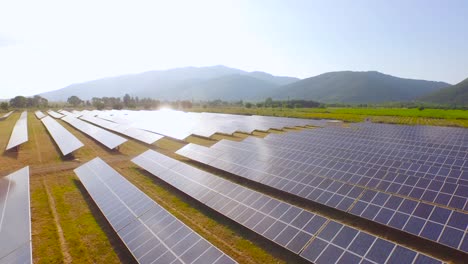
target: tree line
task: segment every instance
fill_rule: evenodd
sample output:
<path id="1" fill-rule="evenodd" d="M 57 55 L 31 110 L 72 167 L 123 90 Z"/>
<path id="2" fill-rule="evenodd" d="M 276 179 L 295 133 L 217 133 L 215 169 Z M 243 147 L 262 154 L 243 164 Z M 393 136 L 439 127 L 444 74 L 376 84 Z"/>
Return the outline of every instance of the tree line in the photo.
<path id="1" fill-rule="evenodd" d="M 47 99 L 42 97 L 38 95 L 32 96 L 34 97 L 17 96 L 13 98 L 8 102 L 4 102 L 0 103 L 0 108 L 3 110 L 7 110 L 11 107 L 12 108 L 44 108 L 48 107 L 49 103 Z"/>
<path id="2" fill-rule="evenodd" d="M 67 99 L 67 103 L 75 107 L 81 106 L 86 107 L 93 107 L 99 110 L 106 109 L 115 109 L 119 110 L 124 108 L 133 109 L 139 108 L 148 109 L 154 109 L 158 108 L 163 105 L 165 105 L 176 108 L 192 108 L 192 103 L 188 101 L 162 102 L 156 99 L 149 98 L 145 98 L 133 97 L 126 93 L 122 98 L 118 97 L 94 97 L 90 100 L 85 101 L 76 96 L 72 96 Z"/>

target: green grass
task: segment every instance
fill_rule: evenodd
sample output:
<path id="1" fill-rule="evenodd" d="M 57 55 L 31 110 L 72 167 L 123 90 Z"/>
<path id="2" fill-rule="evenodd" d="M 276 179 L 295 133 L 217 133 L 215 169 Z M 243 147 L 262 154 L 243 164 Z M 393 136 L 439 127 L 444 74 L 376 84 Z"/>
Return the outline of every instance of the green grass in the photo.
<path id="1" fill-rule="evenodd" d="M 301 108 L 296 111 L 310 113 L 320 113 L 343 114 L 355 115 L 368 116 L 390 116 L 413 117 L 438 118 L 439 119 L 468 119 L 468 111 L 464 110 L 455 110 L 433 109 L 428 109 L 420 110 L 416 108 L 410 108 L 412 109 L 404 108 L 323 108 L 309 109 Z"/>
<path id="2" fill-rule="evenodd" d="M 111 245 L 106 235 L 99 225 L 95 218 L 88 207 L 86 202 L 73 181 L 75 178 L 72 172 L 66 172 L 58 178 L 54 179 L 53 187 L 51 189 L 52 195 L 54 196 L 56 208 L 59 217 L 70 256 L 75 263 L 118 263 L 120 262 L 115 252 L 109 249 Z"/>
<path id="3" fill-rule="evenodd" d="M 32 232 L 33 258 L 34 263 L 61 263 L 63 258 L 61 250 L 59 246 L 59 241 L 56 226 L 51 222 L 52 214 L 49 208 L 48 197 L 46 192 L 38 178 L 31 179 L 31 196 Z"/>
<path id="4" fill-rule="evenodd" d="M 254 108 L 232 107 L 218 107 L 214 108 L 195 108 L 189 110 L 196 112 L 210 112 L 240 114 L 250 114 L 272 116 L 278 116 L 302 118 L 331 119 L 336 119 L 348 122 L 362 122 L 368 117 L 374 122 L 398 124 L 417 125 L 455 126 L 460 127 L 468 127 L 468 110 L 458 110 L 428 109 L 420 110 L 416 108 L 323 108 L 299 108 L 295 109 L 283 108 Z"/>

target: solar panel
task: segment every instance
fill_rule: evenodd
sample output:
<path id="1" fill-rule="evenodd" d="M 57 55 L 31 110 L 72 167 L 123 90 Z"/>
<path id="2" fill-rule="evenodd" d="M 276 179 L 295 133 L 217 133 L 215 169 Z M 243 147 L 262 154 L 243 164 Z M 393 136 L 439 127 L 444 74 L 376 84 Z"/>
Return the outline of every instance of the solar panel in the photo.
<path id="1" fill-rule="evenodd" d="M 41 119 L 45 117 L 46 115 L 42 112 L 38 110 L 38 111 L 35 112 L 36 117 L 39 119 Z"/>
<path id="2" fill-rule="evenodd" d="M 175 153 L 192 159 L 289 193 L 342 211 L 351 213 L 405 232 L 449 246 L 466 252 L 468 244 L 468 237 L 466 233 L 468 226 L 468 214 L 454 211 L 455 210 L 432 205 L 377 190 L 368 190 L 369 186 L 360 186 L 360 182 L 352 180 L 343 179 L 342 174 L 333 173 L 329 174 L 315 170 L 307 166 L 314 166 L 307 157 L 303 160 L 304 164 L 291 161 L 301 159 L 296 156 L 290 156 L 288 163 L 277 159 L 270 160 L 271 155 L 276 155 L 276 152 L 262 145 L 257 146 L 258 150 L 254 151 L 245 144 L 226 141 L 224 145 L 220 141 L 211 148 L 190 144 L 179 150 Z M 437 214 L 441 210 L 445 211 L 446 217 L 442 222 L 437 222 L 429 217 Z M 225 148 L 230 145 L 238 146 L 236 148 Z"/>
<path id="3" fill-rule="evenodd" d="M 182 140 L 193 134 L 205 137 L 211 137 L 214 133 L 229 134 L 239 131 L 247 133 L 251 133 L 256 130 L 269 130 L 270 128 L 281 129 L 285 127 L 290 127 L 312 125 L 325 125 L 325 120 L 317 120 L 273 117 L 252 116 L 209 113 L 189 113 L 178 111 L 167 110 L 155 111 L 145 111 L 113 110 L 111 111 L 102 111 L 98 113 L 98 117 L 104 119 L 120 124 L 126 124 L 134 127 L 177 139 Z M 176 119 L 179 122 L 171 122 Z"/>
<path id="4" fill-rule="evenodd" d="M 83 114 L 81 112 L 76 110 L 72 110 L 72 114 L 76 115 L 75 116 L 75 117 L 79 117 Z"/>
<path id="5" fill-rule="evenodd" d="M 11 111 L 5 114 L 1 117 L 0 116 L 0 120 L 4 120 L 8 118 L 14 111 Z"/>
<path id="6" fill-rule="evenodd" d="M 139 263 L 237 263 L 192 230 L 155 202 L 99 158 L 96 158 L 74 170 L 82 183 L 119 237 Z"/>
<path id="7" fill-rule="evenodd" d="M 73 113 L 66 110 L 59 110 L 59 113 L 65 116 L 69 116 L 77 118 L 78 116 L 79 118 L 79 114 L 76 114 L 75 111 Z"/>
<path id="8" fill-rule="evenodd" d="M 121 134 L 137 140 L 143 142 L 147 144 L 152 144 L 163 137 L 163 136 L 150 132 L 132 127 L 128 125 L 123 124 L 119 124 L 106 120 L 102 119 L 89 115 L 84 115 L 79 118 L 91 123 L 109 130 L 114 131 Z"/>
<path id="9" fill-rule="evenodd" d="M 27 118 L 27 113 L 25 110 L 20 116 L 14 127 L 8 144 L 6 148 L 6 150 L 8 150 L 18 146 L 28 141 L 28 137 Z"/>
<path id="10" fill-rule="evenodd" d="M 88 135 L 96 140 L 105 146 L 110 149 L 114 149 L 127 141 L 126 139 L 101 128 L 76 118 L 70 115 L 65 116 L 61 119 L 66 122 L 75 128 Z"/>
<path id="11" fill-rule="evenodd" d="M 48 110 L 47 113 L 51 116 L 57 119 L 59 119 L 65 116 L 61 114 L 51 110 Z"/>
<path id="12" fill-rule="evenodd" d="M 214 210 L 284 248 L 314 263 L 334 263 L 339 260 L 343 263 L 356 263 L 370 261 L 374 261 L 378 263 L 383 263 L 388 259 L 397 259 L 402 250 L 412 255 L 407 259 L 427 258 L 437 263 L 441 262 L 425 255 L 383 239 L 378 238 L 370 234 L 342 224 L 250 189 L 223 179 L 151 150 L 149 150 L 131 160 L 136 164 L 171 185 Z M 369 251 L 360 252 L 354 249 L 359 247 L 359 242 L 352 248 L 348 247 L 354 239 L 364 235 L 377 244 Z M 374 252 L 379 248 L 381 243 L 385 244 L 388 250 L 379 254 Z M 397 247 L 399 251 L 394 251 Z"/>
<path id="13" fill-rule="evenodd" d="M 0 263 L 32 263 L 31 228 L 29 185 L 29 167 L 25 167 L 5 177 L 0 177 Z"/>
<path id="14" fill-rule="evenodd" d="M 56 121 L 49 116 L 48 116 L 40 120 L 44 125 L 52 137 L 62 153 L 65 156 L 85 145 L 80 141 L 72 134 Z"/>

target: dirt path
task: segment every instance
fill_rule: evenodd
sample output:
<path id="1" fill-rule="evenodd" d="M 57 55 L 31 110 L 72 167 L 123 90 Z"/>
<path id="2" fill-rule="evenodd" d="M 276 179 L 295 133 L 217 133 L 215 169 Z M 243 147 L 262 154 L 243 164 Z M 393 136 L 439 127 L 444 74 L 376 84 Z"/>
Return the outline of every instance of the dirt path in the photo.
<path id="1" fill-rule="evenodd" d="M 52 213 L 55 224 L 57 228 L 57 231 L 60 243 L 60 247 L 62 252 L 63 258 L 63 262 L 69 264 L 67 263 L 72 263 L 72 259 L 69 253 L 67 245 L 64 236 L 63 231 L 58 218 L 58 214 L 56 210 L 55 203 L 55 201 L 44 179 L 42 183 L 45 190 L 47 194 L 49 205 L 49 207 Z"/>

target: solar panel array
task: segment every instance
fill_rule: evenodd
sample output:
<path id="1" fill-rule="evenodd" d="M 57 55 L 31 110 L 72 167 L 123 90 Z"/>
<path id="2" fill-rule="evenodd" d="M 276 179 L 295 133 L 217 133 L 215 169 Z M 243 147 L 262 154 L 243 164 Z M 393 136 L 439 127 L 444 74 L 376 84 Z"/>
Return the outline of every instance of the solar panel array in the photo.
<path id="1" fill-rule="evenodd" d="M 35 114 L 38 119 L 41 119 L 47 116 L 42 112 L 38 110 L 39 111 L 35 111 Z"/>
<path id="2" fill-rule="evenodd" d="M 85 145 L 55 120 L 49 116 L 48 116 L 40 120 L 44 125 L 64 156 L 65 156 L 80 148 Z"/>
<path id="3" fill-rule="evenodd" d="M 48 110 L 47 113 L 51 116 L 57 119 L 59 119 L 65 116 L 52 110 Z"/>
<path id="4" fill-rule="evenodd" d="M 32 263 L 31 227 L 29 180 L 29 167 L 26 167 L 4 177 L 0 177 L 0 263 Z"/>
<path id="5" fill-rule="evenodd" d="M 104 128 L 121 134 L 137 140 L 143 142 L 147 144 L 152 144 L 163 137 L 163 136 L 150 132 L 132 127 L 128 125 L 123 124 L 119 124 L 92 116 L 93 115 L 84 114 L 79 118 L 96 125 Z"/>
<path id="6" fill-rule="evenodd" d="M 65 116 L 61 119 L 66 122 L 75 128 L 88 135 L 96 140 L 105 146 L 110 149 L 114 149 L 127 141 L 126 139 L 110 132 L 97 126 L 91 124 L 76 118 L 70 115 Z"/>
<path id="7" fill-rule="evenodd" d="M 135 258 L 140 263 L 234 263 L 236 262 L 196 233 L 151 199 L 100 159 L 96 158 L 74 170 L 90 195 L 113 228 Z"/>
<path id="8" fill-rule="evenodd" d="M 149 111 L 111 110 L 113 111 L 102 111 L 97 113 L 97 117 L 121 124 L 129 125 L 133 127 L 149 131 L 176 139 L 182 140 L 193 134 L 198 136 L 209 137 L 216 133 L 231 134 L 237 131 L 241 132 L 250 133 L 256 130 L 266 131 L 272 128 L 277 129 L 281 129 L 285 127 L 291 127 L 312 125 L 317 126 L 325 126 L 327 121 L 323 120 L 299 119 L 293 118 L 253 116 L 207 113 L 190 113 L 169 110 Z"/>
<path id="9" fill-rule="evenodd" d="M 250 138 L 240 142 L 235 142 L 223 140 L 208 148 L 190 144 L 176 152 L 192 159 L 283 191 L 336 209 L 362 217 L 398 230 L 451 247 L 464 252 L 468 252 L 468 215 L 467 209 L 468 187 L 465 183 L 467 173 L 466 130 L 428 127 L 423 128 L 391 126 L 392 132 L 385 126 L 367 124 L 356 128 L 341 128 L 335 127 L 306 130 L 296 133 L 270 135 L 263 139 Z"/>
<path id="10" fill-rule="evenodd" d="M 276 199 L 223 179 L 151 150 L 149 150 L 132 160 L 136 164 L 188 195 L 216 211 L 256 233 L 305 259 L 315 263 L 442 263 L 440 261 L 418 252 L 343 224 Z"/>
<path id="11" fill-rule="evenodd" d="M 27 117 L 27 113 L 25 110 L 20 116 L 14 127 L 8 144 L 6 148 L 6 150 L 8 150 L 18 146 L 28 141 L 28 136 Z"/>

